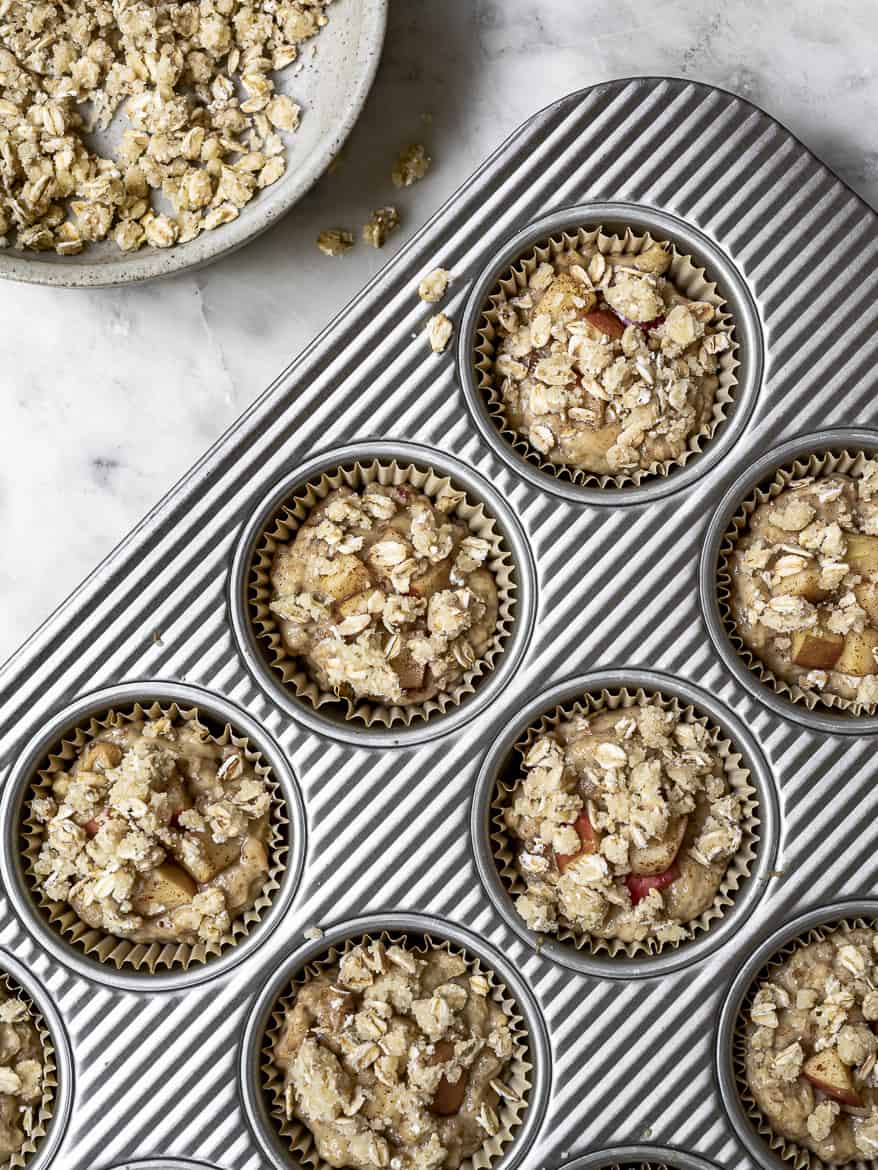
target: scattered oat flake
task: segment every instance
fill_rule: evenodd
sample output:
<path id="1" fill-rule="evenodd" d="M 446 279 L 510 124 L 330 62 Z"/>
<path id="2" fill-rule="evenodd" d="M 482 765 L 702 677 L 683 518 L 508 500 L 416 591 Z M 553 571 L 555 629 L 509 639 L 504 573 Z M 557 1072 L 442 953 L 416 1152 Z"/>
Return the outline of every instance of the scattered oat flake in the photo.
<path id="1" fill-rule="evenodd" d="M 422 279 L 418 287 L 418 294 L 421 300 L 428 303 L 436 303 L 444 297 L 452 278 L 451 273 L 441 267 L 434 270 Z"/>
<path id="2" fill-rule="evenodd" d="M 304 930 L 304 937 L 310 941 L 318 941 L 324 937 L 324 933 L 323 929 L 315 925 L 313 925 Z"/>
<path id="3" fill-rule="evenodd" d="M 427 334 L 430 345 L 434 353 L 440 353 L 445 350 L 453 334 L 453 323 L 444 313 L 440 313 L 430 318 L 427 325 Z"/>
<path id="4" fill-rule="evenodd" d="M 392 180 L 395 186 L 400 189 L 409 187 L 424 177 L 429 169 L 432 161 L 425 148 L 422 144 L 411 144 L 400 153 L 392 172 Z"/>
<path id="5" fill-rule="evenodd" d="M 326 255 L 335 257 L 343 255 L 354 247 L 354 237 L 349 231 L 339 228 L 323 230 L 317 238 L 317 247 Z"/>
<path id="6" fill-rule="evenodd" d="M 399 213 L 395 207 L 389 205 L 377 209 L 373 212 L 368 222 L 363 226 L 362 235 L 364 242 L 377 249 L 383 247 L 389 235 L 399 227 L 400 221 Z"/>

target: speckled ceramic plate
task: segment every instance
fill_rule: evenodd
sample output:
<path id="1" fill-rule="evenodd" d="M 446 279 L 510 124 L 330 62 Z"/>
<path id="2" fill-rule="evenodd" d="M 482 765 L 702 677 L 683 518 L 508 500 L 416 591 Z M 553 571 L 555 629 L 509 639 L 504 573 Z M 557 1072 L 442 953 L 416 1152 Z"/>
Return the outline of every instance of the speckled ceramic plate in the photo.
<path id="1" fill-rule="evenodd" d="M 168 250 L 146 247 L 133 254 L 122 253 L 112 240 L 93 245 L 74 257 L 12 248 L 0 251 L 0 276 L 20 281 L 64 287 L 97 287 L 144 281 L 204 265 L 241 247 L 274 224 L 313 186 L 339 151 L 357 119 L 375 77 L 385 33 L 388 0 L 335 0 L 329 10 L 329 22 L 316 39 L 303 48 L 299 70 L 295 65 L 276 76 L 278 92 L 288 94 L 303 107 L 302 123 L 295 134 L 286 136 L 287 171 L 278 182 L 257 194 L 235 221 Z"/>

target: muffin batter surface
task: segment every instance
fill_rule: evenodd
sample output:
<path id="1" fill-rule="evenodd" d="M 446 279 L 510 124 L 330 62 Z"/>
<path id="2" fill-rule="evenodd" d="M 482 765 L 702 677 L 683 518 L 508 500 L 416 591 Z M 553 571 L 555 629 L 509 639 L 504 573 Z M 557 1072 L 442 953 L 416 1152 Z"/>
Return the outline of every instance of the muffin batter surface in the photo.
<path id="1" fill-rule="evenodd" d="M 0 1161 L 4 1161 L 19 1153 L 31 1134 L 42 1095 L 44 1053 L 39 1034 L 25 1002 L 11 995 L 0 985 Z"/>
<path id="2" fill-rule="evenodd" d="M 33 815 L 45 826 L 45 838 L 34 866 L 40 887 L 48 899 L 67 902 L 87 925 L 135 942 L 216 942 L 229 932 L 232 921 L 254 905 L 268 876 L 269 790 L 237 745 L 218 746 L 204 727 L 193 720 L 178 724 L 163 718 L 125 722 L 101 732 L 81 749 L 68 770 L 54 775 L 51 796 L 39 795 L 32 800 Z"/>
<path id="3" fill-rule="evenodd" d="M 549 462 L 601 474 L 617 475 L 682 458 L 691 437 L 709 426 L 718 385 L 718 356 L 730 348 L 730 333 L 718 322 L 715 306 L 705 301 L 689 301 L 667 276 L 672 257 L 660 243 L 637 254 L 603 254 L 595 247 L 564 251 L 539 265 L 529 277 L 526 289 L 499 306 L 494 378 L 500 389 L 510 427 L 523 437 Z"/>
<path id="4" fill-rule="evenodd" d="M 730 607 L 740 639 L 778 678 L 816 694 L 832 694 L 866 707 L 878 701 L 878 463 L 871 459 L 858 479 L 834 473 L 793 482 L 774 498 L 758 506 L 732 555 Z"/>
<path id="5" fill-rule="evenodd" d="M 813 1151 L 828 1165 L 878 1157 L 878 1078 L 876 1072 L 878 1013 L 878 935 L 872 930 L 837 931 L 824 940 L 800 946 L 758 989 L 751 1008 L 745 1041 L 747 1081 L 757 1103 L 774 1131 Z"/>
<path id="6" fill-rule="evenodd" d="M 630 942 L 652 937 L 661 942 L 677 942 L 687 937 L 686 925 L 699 917 L 714 901 L 729 861 L 742 843 L 740 799 L 729 789 L 720 757 L 709 733 L 701 724 L 685 722 L 654 704 L 616 709 L 571 719 L 534 742 L 525 759 L 525 775 L 505 813 L 506 825 L 517 842 L 516 866 L 528 889 L 516 899 L 516 908 L 532 931 L 554 932 L 565 926 L 575 933 Z"/>
<path id="7" fill-rule="evenodd" d="M 358 493 L 345 486 L 333 491 L 313 509 L 292 542 L 276 549 L 271 574 L 273 591 L 270 608 L 281 621 L 281 634 L 288 653 L 299 656 L 323 691 L 354 699 L 366 699 L 396 705 L 419 704 L 453 688 L 488 651 L 498 620 L 498 591 L 493 573 L 485 567 L 492 546 L 450 515 L 463 496 L 450 492 L 433 501 L 406 483 L 391 488 L 372 483 Z"/>
<path id="8" fill-rule="evenodd" d="M 273 1061 L 284 1072 L 286 1116 L 298 1118 L 313 1134 L 319 1156 L 331 1166 L 365 1170 L 454 1170 L 500 1129 L 497 1111 L 501 1095 L 515 1095 L 502 1083 L 514 1050 L 511 1022 L 491 996 L 486 976 L 470 973 L 463 959 L 435 946 L 424 952 L 375 941 L 352 947 L 335 966 L 309 979 L 297 992 L 274 1046 Z"/>

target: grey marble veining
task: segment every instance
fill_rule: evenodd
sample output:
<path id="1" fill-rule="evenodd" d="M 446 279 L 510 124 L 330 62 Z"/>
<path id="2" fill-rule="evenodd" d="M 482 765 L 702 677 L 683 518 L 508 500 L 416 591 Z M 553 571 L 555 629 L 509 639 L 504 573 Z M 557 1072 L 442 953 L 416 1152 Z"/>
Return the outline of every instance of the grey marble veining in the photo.
<path id="1" fill-rule="evenodd" d="M 325 178 L 284 221 L 250 247 L 200 273 L 133 289 L 68 292 L 7 284 L 0 286 L 0 433 L 4 441 L 0 477 L 0 658 L 13 650 L 270 381 L 515 126 L 538 108 L 571 90 L 617 76 L 667 74 L 714 83 L 747 97 L 786 124 L 865 198 L 878 205 L 878 78 L 875 65 L 878 13 L 874 0 L 844 0 L 834 5 L 801 0 L 774 6 L 743 0 L 539 0 L 392 0 L 388 41 L 375 88 L 337 169 Z M 382 253 L 361 245 L 341 260 L 326 259 L 313 245 L 319 229 L 340 224 L 357 230 L 373 207 L 396 200 L 405 222 Z M 388 177 L 397 149 L 411 141 L 424 141 L 436 161 L 426 181 L 397 197 Z"/>

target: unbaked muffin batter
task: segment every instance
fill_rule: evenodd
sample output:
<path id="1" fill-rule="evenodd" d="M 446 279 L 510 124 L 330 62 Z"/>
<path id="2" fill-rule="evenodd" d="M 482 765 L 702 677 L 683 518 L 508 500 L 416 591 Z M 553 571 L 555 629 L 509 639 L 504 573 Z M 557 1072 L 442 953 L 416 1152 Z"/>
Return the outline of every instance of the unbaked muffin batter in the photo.
<path id="1" fill-rule="evenodd" d="M 878 1157 L 878 1079 L 875 1067 L 878 1048 L 878 955 L 878 935 L 872 930 L 837 931 L 821 941 L 802 945 L 759 987 L 751 1007 L 746 1037 L 747 1082 L 759 1107 L 774 1131 L 813 1151 L 824 1163 L 839 1164 Z"/>
<path id="2" fill-rule="evenodd" d="M 485 567 L 492 546 L 449 516 L 462 497 L 452 492 L 432 500 L 407 484 L 390 487 L 372 483 L 358 493 L 344 486 L 332 492 L 312 510 L 291 543 L 279 546 L 270 572 L 273 590 L 270 607 L 280 620 L 282 637 L 289 654 L 299 656 L 323 691 L 354 699 L 365 699 L 397 705 L 418 704 L 452 689 L 488 650 L 497 624 L 498 594 L 494 574 Z"/>
<path id="3" fill-rule="evenodd" d="M 638 254 L 604 255 L 595 247 L 564 251 L 539 264 L 520 293 L 499 305 L 494 378 L 505 405 L 508 424 L 549 462 L 600 474 L 616 475 L 679 459 L 687 449 L 690 438 L 709 425 L 718 386 L 718 356 L 730 348 L 729 329 L 718 321 L 716 308 L 708 302 L 688 300 L 667 275 L 672 258 L 664 246 L 656 243 Z"/>
<path id="4" fill-rule="evenodd" d="M 21 1150 L 32 1133 L 42 1094 L 44 1053 L 39 1034 L 26 1003 L 11 995 L 0 984 L 0 1159 L 3 1163 Z"/>
<path id="5" fill-rule="evenodd" d="M 297 992 L 273 1051 L 274 1063 L 284 1072 L 286 1116 L 298 1118 L 312 1132 L 319 1156 L 331 1166 L 365 1170 L 454 1170 L 500 1129 L 497 1112 L 500 1095 L 515 1095 L 503 1082 L 514 1049 L 511 1022 L 490 994 L 490 982 L 481 974 L 471 975 L 463 959 L 437 947 L 421 952 L 376 941 L 353 946 L 334 967 L 308 980 Z"/>
<path id="6" fill-rule="evenodd" d="M 232 921 L 254 905 L 268 875 L 269 789 L 236 745 L 219 746 L 204 727 L 193 720 L 178 724 L 165 717 L 121 723 L 100 733 L 82 748 L 68 770 L 54 775 L 51 796 L 36 796 L 31 811 L 45 827 L 45 838 L 34 867 L 45 897 L 68 903 L 87 925 L 136 942 L 216 942 L 229 932 Z"/>
<path id="7" fill-rule="evenodd" d="M 793 482 L 775 497 L 756 508 L 732 555 L 730 606 L 737 631 L 743 642 L 778 678 L 816 694 L 833 694 L 868 707 L 878 702 L 878 461 L 871 459 L 857 478 L 835 473 Z"/>
<path id="8" fill-rule="evenodd" d="M 678 720 L 674 714 L 652 704 L 574 718 L 534 742 L 524 761 L 525 775 L 505 813 L 506 825 L 517 842 L 516 866 L 528 888 L 515 905 L 531 930 L 554 933 L 563 926 L 578 934 L 632 941 L 653 937 L 662 942 L 675 942 L 687 937 L 686 925 L 699 917 L 713 903 L 729 861 L 742 841 L 740 798 L 729 790 L 722 762 L 709 732 L 699 723 Z"/>

